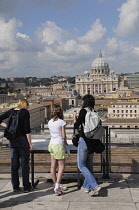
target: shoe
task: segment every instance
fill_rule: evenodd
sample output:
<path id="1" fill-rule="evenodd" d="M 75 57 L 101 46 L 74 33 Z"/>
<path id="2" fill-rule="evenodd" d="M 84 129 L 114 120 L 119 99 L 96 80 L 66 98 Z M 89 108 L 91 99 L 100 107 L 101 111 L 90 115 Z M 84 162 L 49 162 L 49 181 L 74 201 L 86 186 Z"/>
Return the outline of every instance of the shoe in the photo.
<path id="1" fill-rule="evenodd" d="M 59 189 L 63 191 L 66 191 L 67 189 L 67 187 L 64 187 L 64 186 L 60 184 Z"/>
<path id="2" fill-rule="evenodd" d="M 81 190 L 86 193 L 89 193 L 90 191 L 86 189 L 85 190 L 82 186 L 81 189 Z"/>
<path id="3" fill-rule="evenodd" d="M 94 195 L 98 195 L 99 192 L 101 188 L 100 186 L 97 186 L 95 189 L 91 190 L 89 194 L 92 196 Z"/>
<path id="4" fill-rule="evenodd" d="M 61 184 L 60 183 L 59 187 L 62 191 L 66 191 L 67 189 L 67 187 L 65 187 Z M 53 184 L 54 190 L 55 188 L 55 184 Z"/>
<path id="5" fill-rule="evenodd" d="M 31 189 L 26 189 L 28 190 L 24 190 L 24 193 L 27 193 L 31 191 Z"/>
<path id="6" fill-rule="evenodd" d="M 13 192 L 21 192 L 21 189 L 20 188 L 17 188 L 13 189 Z"/>
<path id="7" fill-rule="evenodd" d="M 59 188 L 55 189 L 54 188 L 54 192 L 58 195 L 64 195 L 64 192 Z"/>
<path id="8" fill-rule="evenodd" d="M 27 193 L 33 190 L 33 188 L 31 186 L 30 189 L 24 189 L 24 193 Z"/>

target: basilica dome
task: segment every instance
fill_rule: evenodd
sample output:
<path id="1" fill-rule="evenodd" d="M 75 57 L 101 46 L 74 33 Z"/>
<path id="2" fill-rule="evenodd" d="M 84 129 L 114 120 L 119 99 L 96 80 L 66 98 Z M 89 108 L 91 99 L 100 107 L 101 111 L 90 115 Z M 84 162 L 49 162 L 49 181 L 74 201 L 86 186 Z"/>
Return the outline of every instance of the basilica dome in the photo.
<path id="1" fill-rule="evenodd" d="M 108 67 L 108 64 L 106 60 L 102 57 L 102 53 L 100 52 L 99 51 L 98 57 L 94 60 L 92 64 L 92 68 L 103 67 Z"/>

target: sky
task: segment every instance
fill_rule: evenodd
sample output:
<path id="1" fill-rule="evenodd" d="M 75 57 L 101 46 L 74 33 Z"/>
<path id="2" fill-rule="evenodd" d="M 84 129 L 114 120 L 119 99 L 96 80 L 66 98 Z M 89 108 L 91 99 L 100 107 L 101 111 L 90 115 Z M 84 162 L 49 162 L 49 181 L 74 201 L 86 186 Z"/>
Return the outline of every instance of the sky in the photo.
<path id="1" fill-rule="evenodd" d="M 126 73 L 132 73 L 139 72 L 139 0 L 0 0 L 0 78 L 19 77 L 27 77 L 25 76 L 47 78 L 53 76 L 70 76 L 83 75 L 86 70 L 90 71 L 93 62 L 97 57 L 100 50 L 103 56 L 107 61 L 111 71 L 113 71 L 117 74 Z"/>

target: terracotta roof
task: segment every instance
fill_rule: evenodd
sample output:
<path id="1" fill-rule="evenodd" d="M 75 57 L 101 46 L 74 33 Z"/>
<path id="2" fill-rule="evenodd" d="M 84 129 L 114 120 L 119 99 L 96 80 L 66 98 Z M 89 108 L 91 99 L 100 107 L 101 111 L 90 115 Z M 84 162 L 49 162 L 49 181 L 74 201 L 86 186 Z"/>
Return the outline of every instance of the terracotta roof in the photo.
<path id="1" fill-rule="evenodd" d="M 133 123 L 138 123 L 139 125 L 139 118 L 108 118 L 102 122 L 104 123 L 102 124 L 106 123 L 104 124 L 117 123 L 124 123 L 128 124 Z"/>
<path id="2" fill-rule="evenodd" d="M 32 103 L 34 104 L 30 104 L 29 106 L 29 110 L 33 110 L 32 109 L 40 107 L 44 107 L 44 105 L 42 104 Z"/>
<path id="3" fill-rule="evenodd" d="M 104 105 L 115 104 L 117 102 L 117 98 L 116 100 L 107 100 L 109 99 L 105 100 L 106 99 L 102 100 L 95 100 L 95 105 Z"/>
<path id="4" fill-rule="evenodd" d="M 118 102 L 114 102 L 113 105 L 139 105 L 139 102 L 135 101 L 116 101 Z"/>

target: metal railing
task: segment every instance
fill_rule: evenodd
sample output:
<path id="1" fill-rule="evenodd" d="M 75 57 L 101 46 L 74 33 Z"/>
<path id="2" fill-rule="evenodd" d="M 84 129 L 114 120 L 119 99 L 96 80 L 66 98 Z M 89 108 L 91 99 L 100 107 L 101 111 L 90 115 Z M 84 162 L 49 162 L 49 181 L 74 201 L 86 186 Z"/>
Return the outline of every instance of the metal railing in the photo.
<path id="1" fill-rule="evenodd" d="M 109 178 L 109 150 L 110 152 L 109 144 L 110 146 L 109 141 L 108 126 L 104 126 L 105 130 L 105 134 L 102 139 L 102 141 L 105 145 L 105 149 L 103 153 L 99 155 L 95 155 L 99 158 L 97 158 L 97 162 L 93 164 L 96 168 L 98 170 L 94 170 L 94 173 L 101 173 L 103 178 L 106 179 L 104 178 Z M 40 136 L 40 140 L 42 135 L 44 137 L 46 135 L 46 138 L 47 140 L 50 139 L 46 134 L 48 132 L 48 128 L 35 128 L 37 129 L 32 129 L 32 135 L 34 136 L 38 136 L 36 135 Z M 66 130 L 68 134 L 66 135 L 69 135 L 69 139 L 66 140 L 71 140 L 73 132 L 73 127 L 66 127 Z M 99 171 L 98 169 L 98 165 L 100 169 Z M 71 174 L 74 171 L 70 171 Z M 68 131 L 70 130 L 71 132 L 69 133 Z M 1 166 L 3 164 L 1 163 L 0 163 Z M 2 128 L 1 131 L 3 130 Z M 41 166 L 41 161 L 40 164 Z M 37 162 L 36 164 L 38 164 Z M 39 142 L 39 139 L 38 140 Z"/>
<path id="2" fill-rule="evenodd" d="M 108 126 L 104 126 L 105 128 L 105 135 L 102 139 L 102 141 L 105 145 L 105 151 L 100 155 L 94 155 L 94 159 L 96 160 L 96 162 L 94 161 L 94 173 L 101 173 L 104 179 L 105 179 L 109 178 L 109 174 L 112 173 L 129 173 L 138 174 L 139 172 L 139 128 L 123 128 L 125 127 L 120 128 L 116 127 L 117 128 L 109 128 Z M 36 129 L 32 129 L 32 135 L 36 136 L 38 135 L 45 137 L 48 130 L 48 128 L 42 128 L 44 129 L 37 128 Z M 69 135 L 70 141 L 72 135 L 73 127 L 67 127 L 66 129 L 67 133 L 71 133 Z M 5 162 L 0 162 L 0 167 L 9 165 L 10 168 L 10 163 L 9 162 L 3 163 Z M 123 138 L 126 133 L 126 137 L 127 141 L 123 141 Z M 130 136 L 130 132 L 134 134 L 134 137 L 128 137 Z M 74 165 L 74 169 L 75 167 L 76 161 L 75 159 Z M 3 132 L 3 129 L 0 129 L 1 133 Z M 47 141 L 49 139 L 48 135 L 47 137 Z M 0 138 L 1 140 L 2 138 L 2 134 Z M 120 134 L 122 137 L 119 137 Z M 5 147 L 7 144 L 6 142 Z M 71 132 L 68 131 L 71 130 Z M 2 149 L 1 152 L 2 154 Z M 38 164 L 37 162 L 36 165 Z"/>
<path id="3" fill-rule="evenodd" d="M 109 149 L 108 153 L 109 159 L 109 172 L 112 173 L 122 173 L 139 174 L 139 128 L 137 127 L 133 128 L 127 127 L 111 127 L 113 128 L 109 128 Z M 113 135 L 112 133 L 113 131 Z"/>

